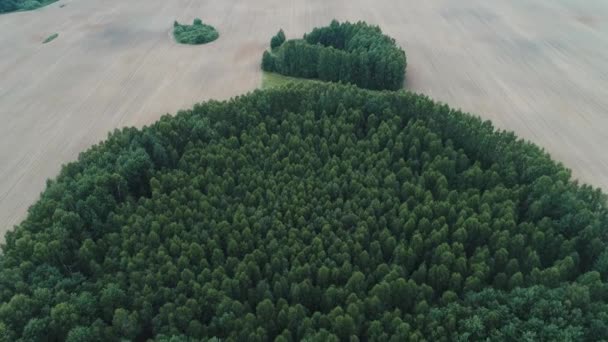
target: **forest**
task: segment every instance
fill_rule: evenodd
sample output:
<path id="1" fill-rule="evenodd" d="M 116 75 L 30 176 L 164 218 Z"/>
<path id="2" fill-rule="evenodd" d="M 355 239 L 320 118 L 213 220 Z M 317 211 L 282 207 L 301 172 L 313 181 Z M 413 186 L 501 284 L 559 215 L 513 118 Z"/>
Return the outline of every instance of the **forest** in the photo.
<path id="1" fill-rule="evenodd" d="M 0 13 L 12 12 L 22 10 L 32 10 L 49 4 L 58 1 L 56 0 L 0 0 Z"/>
<path id="2" fill-rule="evenodd" d="M 203 23 L 201 19 L 197 18 L 193 20 L 193 25 L 184 25 L 174 20 L 174 29 L 173 33 L 177 42 L 184 44 L 196 45 L 208 43 L 216 40 L 220 35 L 214 27 Z"/>
<path id="3" fill-rule="evenodd" d="M 608 340 L 608 269 L 606 196 L 598 189 L 572 181 L 570 172 L 538 147 L 473 116 L 409 92 L 377 92 L 335 83 L 287 85 L 258 91 L 223 102 L 211 101 L 163 118 L 148 127 L 119 129 L 61 169 L 15 231 L 7 233 L 0 257 L 0 339 L 7 341 L 55 340 L 78 341 L 156 340 L 161 341 L 217 340 L 241 341 L 453 341 L 476 340 L 548 341 Z"/>
<path id="4" fill-rule="evenodd" d="M 383 34 L 379 27 L 369 25 L 364 22 L 350 23 L 333 20 L 329 26 L 314 29 L 309 33 L 304 35 L 303 39 L 285 40 L 284 32 L 280 30 L 271 40 L 271 51 L 265 51 L 262 57 L 262 70 L 270 72 L 274 72 L 289 76 L 320 79 L 320 80 L 355 84 L 360 87 L 375 90 L 396 90 L 402 88 L 405 76 L 406 62 L 405 52 L 395 44 L 395 40 Z"/>

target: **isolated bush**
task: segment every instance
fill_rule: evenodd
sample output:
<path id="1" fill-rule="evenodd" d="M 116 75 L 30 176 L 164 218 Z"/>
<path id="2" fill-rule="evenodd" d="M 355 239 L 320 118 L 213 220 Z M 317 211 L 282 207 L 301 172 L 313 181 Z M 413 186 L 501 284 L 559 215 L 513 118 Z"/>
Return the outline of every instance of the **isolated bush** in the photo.
<path id="1" fill-rule="evenodd" d="M 406 57 L 404 51 L 398 47 L 393 39 L 383 34 L 377 26 L 370 26 L 363 22 L 352 24 L 348 22 L 340 23 L 334 20 L 328 27 L 316 28 L 300 40 L 290 40 L 283 43 L 279 37 L 280 33 L 284 37 L 281 30 L 271 41 L 271 54 L 272 62 L 268 61 L 262 63 L 263 70 L 296 77 L 315 78 L 327 81 L 352 83 L 364 88 L 379 90 L 383 89 L 394 90 L 401 88 L 404 81 L 406 64 Z M 263 58 L 270 58 L 265 54 Z"/>
<path id="2" fill-rule="evenodd" d="M 180 24 L 176 21 L 174 21 L 174 36 L 176 40 L 180 43 L 185 44 L 191 44 L 195 45 L 200 44 L 204 44 L 216 40 L 219 36 L 219 34 L 215 28 L 209 25 L 204 24 L 200 19 L 195 18 L 192 25 L 184 25 Z"/>
<path id="3" fill-rule="evenodd" d="M 43 42 L 43 44 L 49 43 L 50 42 L 57 38 L 60 35 L 57 33 L 55 33 L 51 35 L 46 38 Z"/>
<path id="4" fill-rule="evenodd" d="M 519 140 L 511 133 L 495 131 L 491 124 L 414 94 L 402 92 L 370 92 L 355 87 L 327 83 L 274 88 L 223 102 L 212 101 L 162 119 L 144 129 L 127 128 L 113 133 L 104 142 L 81 154 L 78 161 L 64 166 L 14 232 L 8 232 L 0 257 L 0 331 L 6 340 L 206 340 L 339 340 L 402 341 L 412 339 L 434 341 L 481 340 L 515 341 L 600 340 L 608 339 L 606 264 L 607 198 L 598 190 L 572 182 L 570 173 L 535 145 Z"/>

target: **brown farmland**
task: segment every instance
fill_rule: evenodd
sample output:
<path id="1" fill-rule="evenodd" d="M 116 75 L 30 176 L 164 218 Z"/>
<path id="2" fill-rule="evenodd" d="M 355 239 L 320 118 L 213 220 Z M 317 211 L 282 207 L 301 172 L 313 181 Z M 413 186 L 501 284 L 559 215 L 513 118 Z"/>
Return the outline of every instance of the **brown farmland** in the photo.
<path id="1" fill-rule="evenodd" d="M 377 24 L 405 48 L 408 56 L 407 88 L 491 120 L 500 128 L 511 130 L 543 147 L 572 170 L 580 181 L 608 189 L 608 119 L 608 2 L 599 0 L 576 1 L 556 0 L 439 0 L 435 1 L 341 0 L 171 0 L 62 0 L 40 10 L 0 15 L 0 235 L 19 222 L 44 188 L 46 179 L 56 176 L 62 164 L 76 159 L 79 152 L 105 138 L 114 128 L 130 125 L 140 126 L 153 122 L 161 116 L 210 98 L 225 99 L 255 89 L 262 81 L 258 62 L 272 34 L 282 27 L 289 38 L 298 37 L 314 27 L 327 24 L 332 18 Z M 173 21 L 187 22 L 197 16 L 218 29 L 221 38 L 209 44 L 200 46 L 177 45 L 172 41 L 170 31 Z M 47 44 L 42 44 L 43 39 L 56 32 L 60 37 Z"/>

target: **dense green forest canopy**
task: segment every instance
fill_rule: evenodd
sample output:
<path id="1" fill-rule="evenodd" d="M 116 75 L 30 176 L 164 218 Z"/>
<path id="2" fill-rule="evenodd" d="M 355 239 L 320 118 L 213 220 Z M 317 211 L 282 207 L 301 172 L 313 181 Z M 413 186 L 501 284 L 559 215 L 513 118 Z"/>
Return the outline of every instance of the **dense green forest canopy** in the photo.
<path id="1" fill-rule="evenodd" d="M 195 45 L 208 43 L 213 41 L 217 39 L 219 35 L 218 31 L 212 26 L 203 23 L 201 19 L 197 18 L 193 20 L 193 25 L 185 25 L 181 24 L 176 21 L 174 23 L 174 37 L 178 43 Z"/>
<path id="2" fill-rule="evenodd" d="M 394 90 L 400 89 L 403 85 L 405 75 L 406 61 L 405 52 L 397 46 L 393 39 L 383 34 L 379 27 L 369 25 L 364 22 L 351 23 L 347 22 L 341 23 L 334 20 L 329 26 L 314 29 L 300 40 L 285 40 L 285 36 L 282 30 L 271 39 L 271 51 L 265 51 L 262 58 L 262 69 L 271 72 L 275 72 L 289 76 L 320 79 L 326 81 L 352 83 L 364 88 L 379 90 L 383 89 Z"/>
<path id="3" fill-rule="evenodd" d="M 9 341 L 52 340 L 85 341 L 115 341 L 120 339 L 185 341 L 212 338 L 248 341 L 335 341 L 360 340 L 380 341 L 529 340 L 604 340 L 608 338 L 608 271 L 606 198 L 600 191 L 573 182 L 569 172 L 534 145 L 517 139 L 512 133 L 496 131 L 491 124 L 414 94 L 403 92 L 374 92 L 332 83 L 288 85 L 252 93 L 226 102 L 210 101 L 141 129 L 128 128 L 112 133 L 107 140 L 80 155 L 78 161 L 64 166 L 20 225 L 7 234 L 0 260 L 0 338 Z"/>
<path id="4" fill-rule="evenodd" d="M 23 10 L 32 10 L 55 2 L 58 0 L 0 0 L 0 13 L 4 13 L 9 12 Z"/>

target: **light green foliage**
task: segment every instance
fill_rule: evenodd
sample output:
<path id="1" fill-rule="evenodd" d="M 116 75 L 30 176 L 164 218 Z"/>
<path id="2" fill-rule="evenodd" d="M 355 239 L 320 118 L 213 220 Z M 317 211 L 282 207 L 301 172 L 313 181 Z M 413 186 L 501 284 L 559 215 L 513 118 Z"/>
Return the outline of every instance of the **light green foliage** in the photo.
<path id="1" fill-rule="evenodd" d="M 266 89 L 268 88 L 281 86 L 290 83 L 315 84 L 320 82 L 318 81 L 307 79 L 286 76 L 280 74 L 268 72 L 262 72 L 262 89 Z"/>
<path id="2" fill-rule="evenodd" d="M 608 215 L 603 193 L 571 181 L 569 172 L 534 145 L 518 140 L 513 134 L 495 131 L 491 124 L 414 94 L 403 92 L 374 92 L 331 83 L 313 82 L 272 87 L 225 102 L 212 101 L 162 119 L 143 129 L 128 128 L 112 133 L 106 141 L 81 154 L 78 161 L 64 166 L 14 232 L 7 233 L 0 257 L 0 336 L 8 340 L 95 341 L 138 340 L 179 341 L 202 340 L 253 341 L 405 341 L 487 341 L 599 341 L 608 339 L 606 232 Z"/>
<path id="3" fill-rule="evenodd" d="M 195 18 L 192 25 L 185 25 L 179 24 L 176 20 L 174 23 L 174 31 L 173 33 L 175 38 L 178 43 L 195 45 L 208 43 L 216 40 L 219 36 L 219 34 L 215 28 L 209 25 L 205 24 L 199 18 Z"/>

